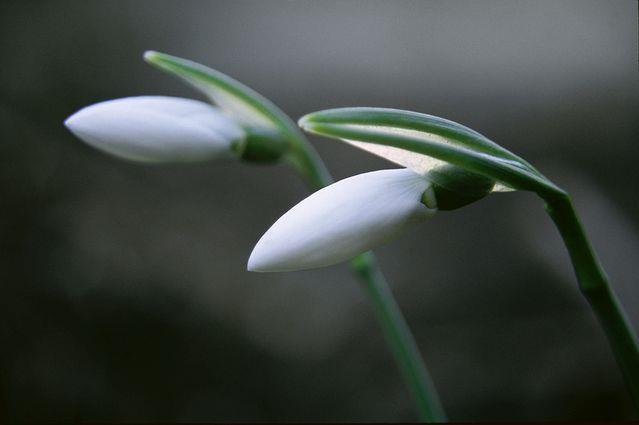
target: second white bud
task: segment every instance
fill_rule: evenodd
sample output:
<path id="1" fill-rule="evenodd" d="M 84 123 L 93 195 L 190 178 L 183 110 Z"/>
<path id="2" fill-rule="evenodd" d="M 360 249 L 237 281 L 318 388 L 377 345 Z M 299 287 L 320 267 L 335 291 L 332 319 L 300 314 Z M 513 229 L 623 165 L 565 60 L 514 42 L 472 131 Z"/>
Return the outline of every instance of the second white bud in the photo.
<path id="1" fill-rule="evenodd" d="M 113 155 L 126 159 L 145 162 L 190 162 L 216 158 L 229 157 L 239 154 L 243 147 L 245 135 L 244 130 L 232 119 L 213 106 L 196 100 L 163 96 L 139 96 L 101 102 L 84 108 L 74 114 L 65 121 L 65 125 L 78 137 L 90 145 Z"/>

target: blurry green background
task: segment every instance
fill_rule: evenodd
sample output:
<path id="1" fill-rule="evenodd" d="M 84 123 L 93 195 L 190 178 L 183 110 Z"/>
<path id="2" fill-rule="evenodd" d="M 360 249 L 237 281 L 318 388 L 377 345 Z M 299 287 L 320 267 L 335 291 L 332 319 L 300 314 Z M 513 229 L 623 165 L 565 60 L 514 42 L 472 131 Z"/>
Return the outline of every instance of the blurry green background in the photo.
<path id="1" fill-rule="evenodd" d="M 226 73 L 266 95 L 294 118 L 318 109 L 345 106 L 380 106 L 415 110 L 449 118 L 472 127 L 527 159 L 575 195 L 577 208 L 634 326 L 639 326 L 639 223 L 637 1 L 615 1 L 1 1 L 0 164 L 0 421 L 375 421 L 414 420 L 414 410 L 360 288 L 345 265 L 289 274 L 252 274 L 244 269 L 253 245 L 276 218 L 308 194 L 302 182 L 285 166 L 253 166 L 226 161 L 187 166 L 144 166 L 117 161 L 79 142 L 61 125 L 66 117 L 83 106 L 107 99 L 146 94 L 200 97 L 177 81 L 143 63 L 142 51 L 153 49 L 196 60 Z M 566 252 L 539 199 L 528 193 L 497 194 L 461 210 L 441 213 L 412 232 L 376 251 L 425 356 L 451 420 L 637 420 L 603 334 L 578 291 Z M 311 138 L 337 179 L 393 165 L 329 139 Z"/>

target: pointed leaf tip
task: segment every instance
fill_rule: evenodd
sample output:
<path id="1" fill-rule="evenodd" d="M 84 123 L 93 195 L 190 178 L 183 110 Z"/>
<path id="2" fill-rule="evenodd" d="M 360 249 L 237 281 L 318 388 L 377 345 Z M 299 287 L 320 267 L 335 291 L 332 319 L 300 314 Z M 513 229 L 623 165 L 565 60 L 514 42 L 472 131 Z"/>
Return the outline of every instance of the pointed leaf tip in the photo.
<path id="1" fill-rule="evenodd" d="M 305 130 L 312 125 L 312 114 L 307 114 L 298 119 L 298 125 L 301 129 Z"/>
<path id="2" fill-rule="evenodd" d="M 159 52 L 151 50 L 148 50 L 143 53 L 143 59 L 148 62 L 151 62 L 159 56 Z"/>

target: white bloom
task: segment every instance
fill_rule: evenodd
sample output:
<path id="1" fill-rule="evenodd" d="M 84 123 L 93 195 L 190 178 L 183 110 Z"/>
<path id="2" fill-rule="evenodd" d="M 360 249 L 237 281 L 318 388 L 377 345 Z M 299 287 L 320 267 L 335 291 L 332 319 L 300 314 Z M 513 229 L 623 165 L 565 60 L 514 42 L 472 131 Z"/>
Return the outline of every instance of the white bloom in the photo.
<path id="1" fill-rule="evenodd" d="M 65 121 L 65 125 L 78 137 L 90 145 L 113 155 L 131 160 L 147 162 L 189 162 L 213 158 L 233 156 L 233 151 L 240 150 L 244 139 L 244 131 L 233 119 L 223 114 L 219 109 L 200 101 L 167 96 L 140 96 L 107 101 L 95 104 L 82 109 L 74 114 Z"/>
<path id="2" fill-rule="evenodd" d="M 428 208 L 421 202 L 422 196 L 427 190 L 429 199 L 433 199 L 430 183 L 421 176 L 408 169 L 396 169 L 371 172 L 354 176 L 335 183 L 316 192 L 296 205 L 273 224 L 256 245 L 248 261 L 248 270 L 265 272 L 302 270 L 335 264 L 347 260 L 388 240 L 406 228 L 432 215 L 436 210 Z"/>

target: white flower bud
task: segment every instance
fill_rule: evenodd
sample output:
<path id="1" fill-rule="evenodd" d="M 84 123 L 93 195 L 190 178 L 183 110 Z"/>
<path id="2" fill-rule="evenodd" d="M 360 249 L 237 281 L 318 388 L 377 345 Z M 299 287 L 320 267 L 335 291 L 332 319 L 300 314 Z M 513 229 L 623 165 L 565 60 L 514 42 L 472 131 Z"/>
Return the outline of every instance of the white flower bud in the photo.
<path id="1" fill-rule="evenodd" d="M 81 109 L 66 120 L 65 125 L 78 137 L 90 145 L 113 155 L 126 159 L 145 162 L 190 162 L 236 155 L 242 150 L 244 141 L 244 131 L 233 119 L 223 114 L 219 109 L 200 101 L 175 97 L 157 96 L 139 96 L 101 102 Z"/>
<path id="2" fill-rule="evenodd" d="M 433 201 L 430 183 L 421 176 L 408 169 L 396 169 L 371 172 L 354 176 L 335 183 L 316 192 L 296 205 L 273 224 L 256 245 L 248 261 L 248 270 L 265 272 L 302 270 L 330 265 L 345 261 L 390 239 L 406 228 L 434 214 L 436 210 L 428 208 L 421 202 L 423 195 Z"/>

